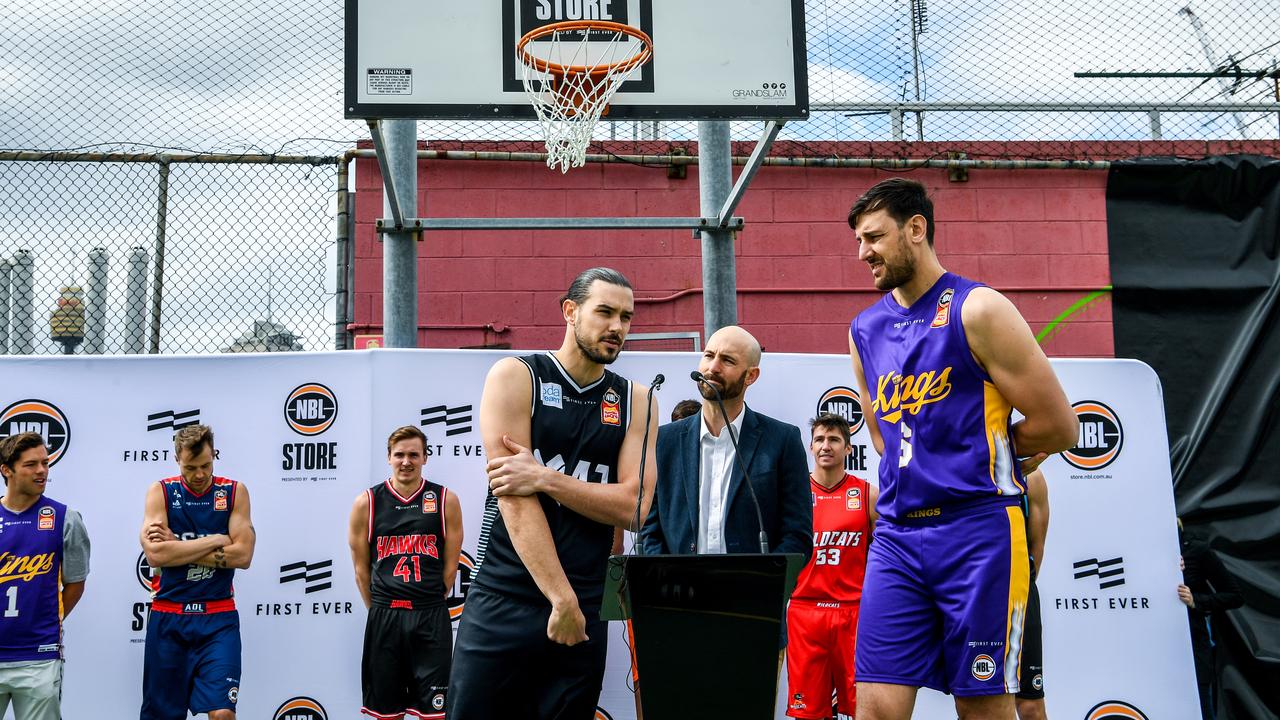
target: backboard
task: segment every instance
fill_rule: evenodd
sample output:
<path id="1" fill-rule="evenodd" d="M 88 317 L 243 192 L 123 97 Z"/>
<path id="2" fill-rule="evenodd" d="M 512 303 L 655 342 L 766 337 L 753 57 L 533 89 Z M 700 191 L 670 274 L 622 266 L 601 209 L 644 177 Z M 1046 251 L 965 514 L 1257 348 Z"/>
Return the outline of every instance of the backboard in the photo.
<path id="1" fill-rule="evenodd" d="M 524 92 L 515 48 L 519 38 L 534 28 L 561 21 L 588 19 L 610 20 L 638 27 L 653 39 L 654 58 L 636 71 L 613 98 L 606 120 L 667 119 L 803 119 L 808 117 L 807 73 L 803 0 L 346 0 L 345 53 L 345 115 L 349 118 L 498 119 L 534 119 L 534 113 Z"/>

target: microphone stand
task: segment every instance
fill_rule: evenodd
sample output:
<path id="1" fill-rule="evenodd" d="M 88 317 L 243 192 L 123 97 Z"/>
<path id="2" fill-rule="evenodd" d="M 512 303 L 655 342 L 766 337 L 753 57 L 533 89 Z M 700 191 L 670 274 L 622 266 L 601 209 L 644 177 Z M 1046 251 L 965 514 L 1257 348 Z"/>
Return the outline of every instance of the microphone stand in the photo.
<path id="1" fill-rule="evenodd" d="M 690 376 L 696 381 L 709 387 L 715 395 L 717 405 L 726 424 L 734 451 L 734 456 L 737 466 L 743 475 L 743 479 L 748 488 L 758 521 L 760 550 L 762 554 L 769 554 L 767 535 L 763 525 L 761 509 L 752 483 L 746 469 L 741 460 L 736 433 L 727 415 L 720 392 L 713 383 L 709 382 L 699 371 L 693 371 Z"/>
<path id="2" fill-rule="evenodd" d="M 641 528 L 641 512 L 644 489 L 645 468 L 647 457 L 647 441 L 650 431 L 653 405 L 652 401 L 654 393 L 666 379 L 660 372 L 654 379 L 648 391 L 646 399 L 646 414 L 645 427 L 642 442 L 641 455 L 639 467 L 639 478 L 636 507 L 633 526 L 636 537 L 633 547 L 633 554 L 642 555 L 643 551 L 639 536 Z"/>

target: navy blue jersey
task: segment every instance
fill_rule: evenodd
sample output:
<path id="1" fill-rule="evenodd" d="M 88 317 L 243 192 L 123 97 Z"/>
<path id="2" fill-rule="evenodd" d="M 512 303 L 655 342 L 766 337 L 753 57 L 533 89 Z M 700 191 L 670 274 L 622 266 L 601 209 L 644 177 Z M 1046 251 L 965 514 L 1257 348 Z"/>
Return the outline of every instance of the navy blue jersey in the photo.
<path id="1" fill-rule="evenodd" d="M 60 591 L 63 549 L 63 527 L 67 510 L 66 506 L 42 496 L 33 506 L 20 513 L 14 513 L 0 505 L 0 661 L 37 661 L 61 658 L 61 625 L 62 611 Z"/>
<path id="2" fill-rule="evenodd" d="M 235 502 L 238 482 L 217 476 L 203 494 L 195 494 L 179 476 L 159 481 L 164 492 L 169 529 L 182 541 L 211 535 L 228 534 L 231 512 Z M 190 565 L 157 569 L 153 575 L 153 598 L 180 603 L 203 602 L 227 599 L 233 596 L 233 569 L 222 569 Z"/>
<path id="3" fill-rule="evenodd" d="M 532 380 L 531 451 L 541 464 L 587 483 L 617 483 L 618 458 L 631 418 L 631 382 L 609 370 L 588 386 L 580 388 L 551 352 L 517 358 L 528 367 Z M 563 506 L 545 494 L 538 495 L 563 569 L 583 608 L 600 605 L 608 556 L 612 546 L 613 527 L 594 521 Z M 517 553 L 492 495 L 486 502 L 486 513 L 478 548 L 484 548 L 475 585 L 532 600 L 545 600 Z"/>

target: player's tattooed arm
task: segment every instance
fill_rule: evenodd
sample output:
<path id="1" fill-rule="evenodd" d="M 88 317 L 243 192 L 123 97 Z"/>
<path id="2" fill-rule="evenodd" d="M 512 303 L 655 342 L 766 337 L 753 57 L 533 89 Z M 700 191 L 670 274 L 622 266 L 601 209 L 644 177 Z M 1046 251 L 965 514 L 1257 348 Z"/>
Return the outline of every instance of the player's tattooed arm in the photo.
<path id="1" fill-rule="evenodd" d="M 178 539 L 168 526 L 164 490 L 158 482 L 149 487 L 145 506 L 143 527 L 140 532 L 140 542 L 149 565 L 154 568 L 185 566 L 201 559 L 216 549 L 226 545 L 232 540 L 226 535 L 213 535 L 186 540 Z"/>
<path id="2" fill-rule="evenodd" d="M 250 500 L 247 488 L 241 483 L 237 487 L 229 521 L 228 532 L 229 542 L 197 559 L 193 564 L 220 569 L 247 569 L 250 565 L 256 541 L 256 534 L 250 518 Z"/>

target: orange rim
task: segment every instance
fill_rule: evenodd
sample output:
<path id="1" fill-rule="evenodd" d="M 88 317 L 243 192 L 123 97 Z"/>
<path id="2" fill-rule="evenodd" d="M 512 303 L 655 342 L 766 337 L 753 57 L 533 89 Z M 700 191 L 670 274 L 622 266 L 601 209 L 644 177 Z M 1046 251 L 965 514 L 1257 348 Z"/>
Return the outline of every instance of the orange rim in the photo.
<path id="1" fill-rule="evenodd" d="M 610 21 L 589 20 L 587 21 L 569 21 L 550 24 L 533 30 L 521 37 L 517 44 L 517 51 L 523 63 L 533 67 L 538 71 L 561 77 L 576 75 L 586 75 L 599 76 L 606 75 L 611 71 L 627 72 L 647 62 L 652 56 L 652 41 L 648 35 L 635 27 Z M 617 62 L 599 65 L 564 65 L 536 57 L 528 52 L 527 45 L 531 42 L 560 32 L 587 31 L 600 30 L 620 33 L 640 41 L 642 46 L 639 52 L 630 58 Z"/>

